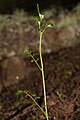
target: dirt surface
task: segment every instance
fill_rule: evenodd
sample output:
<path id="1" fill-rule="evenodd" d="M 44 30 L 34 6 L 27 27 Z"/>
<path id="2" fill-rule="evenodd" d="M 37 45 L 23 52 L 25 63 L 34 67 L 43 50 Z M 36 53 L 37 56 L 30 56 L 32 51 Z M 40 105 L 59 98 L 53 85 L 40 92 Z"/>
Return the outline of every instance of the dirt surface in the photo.
<path id="1" fill-rule="evenodd" d="M 43 57 L 44 61 L 45 75 L 46 84 L 47 94 L 47 100 L 49 115 L 49 120 L 80 120 L 80 46 L 78 46 L 74 48 L 66 48 L 62 49 L 57 52 L 53 52 L 48 54 L 44 54 Z M 38 104 L 43 108 L 44 108 L 42 84 L 41 78 L 41 74 L 35 64 L 30 62 L 30 58 L 23 58 L 23 60 L 28 70 L 28 73 L 26 70 L 25 78 L 18 80 L 16 84 L 13 84 L 7 87 L 4 87 L 0 93 L 0 120 L 11 120 L 9 119 L 16 120 L 45 120 L 45 118 L 41 111 L 38 108 L 32 101 L 29 97 L 24 94 L 18 95 L 16 95 L 17 91 L 20 90 L 25 90 L 29 91 L 31 95 L 37 94 L 36 95 L 36 97 L 40 97 L 41 98 L 37 99 Z M 59 97 L 57 93 L 59 93 L 60 96 Z"/>

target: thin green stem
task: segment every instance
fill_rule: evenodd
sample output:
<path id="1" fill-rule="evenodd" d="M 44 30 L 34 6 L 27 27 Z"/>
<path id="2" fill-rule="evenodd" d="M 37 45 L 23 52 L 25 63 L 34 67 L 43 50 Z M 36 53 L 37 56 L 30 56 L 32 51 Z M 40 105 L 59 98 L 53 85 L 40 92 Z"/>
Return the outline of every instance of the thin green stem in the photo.
<path id="1" fill-rule="evenodd" d="M 44 74 L 44 69 L 43 65 L 42 52 L 42 38 L 43 32 L 42 31 L 38 31 L 40 32 L 40 41 L 39 50 L 40 56 L 41 68 L 42 77 L 43 85 L 44 98 L 45 110 L 46 115 L 46 119 L 48 120 L 48 113 L 47 106 L 46 93 L 45 81 Z"/>
<path id="2" fill-rule="evenodd" d="M 22 92 L 28 95 L 26 96 L 29 96 L 32 100 L 38 107 L 42 112 L 46 117 L 46 115 L 44 111 L 38 104 L 36 101 L 28 92 L 24 91 Z"/>
<path id="3" fill-rule="evenodd" d="M 40 70 L 42 71 L 41 67 L 40 66 L 33 56 L 31 55 L 32 58 L 35 63 Z"/>

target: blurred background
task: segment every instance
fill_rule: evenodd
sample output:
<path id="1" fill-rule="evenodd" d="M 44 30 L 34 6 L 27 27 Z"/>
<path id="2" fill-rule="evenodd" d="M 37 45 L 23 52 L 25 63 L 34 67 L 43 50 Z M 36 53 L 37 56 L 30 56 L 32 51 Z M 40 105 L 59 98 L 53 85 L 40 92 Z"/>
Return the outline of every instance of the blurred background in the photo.
<path id="1" fill-rule="evenodd" d="M 70 9 L 70 10 L 77 6 L 77 5 L 79 2 L 79 0 L 48 0 L 50 1 L 42 0 L 6 0 L 8 1 L 4 0 L 0 0 L 0 13 L 4 13 L 9 14 L 7 13 L 12 13 L 17 9 L 23 9 L 27 11 L 31 11 L 36 10 L 36 4 L 39 3 L 42 10 L 43 9 L 48 8 L 52 6 L 53 6 L 58 9 L 62 7 L 62 8 L 66 9 Z"/>

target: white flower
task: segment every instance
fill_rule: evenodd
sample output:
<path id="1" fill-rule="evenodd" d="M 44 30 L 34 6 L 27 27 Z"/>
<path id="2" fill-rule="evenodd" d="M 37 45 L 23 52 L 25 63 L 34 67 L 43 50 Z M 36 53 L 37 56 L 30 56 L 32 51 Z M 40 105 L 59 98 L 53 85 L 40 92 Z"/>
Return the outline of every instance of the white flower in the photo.
<path id="1" fill-rule="evenodd" d="M 39 13 L 40 20 L 44 19 L 44 15 L 43 15 Z"/>

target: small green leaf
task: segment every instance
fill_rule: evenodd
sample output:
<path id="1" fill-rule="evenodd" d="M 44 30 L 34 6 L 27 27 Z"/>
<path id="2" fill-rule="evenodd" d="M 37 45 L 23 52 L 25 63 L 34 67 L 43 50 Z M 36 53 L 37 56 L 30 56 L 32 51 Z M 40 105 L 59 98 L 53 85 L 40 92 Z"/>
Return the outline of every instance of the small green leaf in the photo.
<path id="1" fill-rule="evenodd" d="M 40 99 L 42 97 L 38 96 L 37 99 Z"/>
<path id="2" fill-rule="evenodd" d="M 17 95 L 19 95 L 23 93 L 23 91 L 22 90 L 18 90 L 17 93 Z"/>
<path id="3" fill-rule="evenodd" d="M 60 94 L 57 90 L 57 94 L 61 99 L 61 92 Z"/>
<path id="4" fill-rule="evenodd" d="M 39 61 L 39 58 L 37 58 L 36 61 Z"/>
<path id="5" fill-rule="evenodd" d="M 45 27 L 49 28 L 53 28 L 54 26 L 54 24 L 50 23 L 45 25 L 47 26 Z"/>
<path id="6" fill-rule="evenodd" d="M 60 100 L 63 101 L 63 98 L 60 92 L 57 91 L 56 93 Z"/>
<path id="7" fill-rule="evenodd" d="M 33 97 L 36 97 L 36 94 L 32 94 Z"/>
<path id="8" fill-rule="evenodd" d="M 39 18 L 40 17 L 33 17 L 32 20 L 33 20 L 37 22 L 38 22 Z"/>

